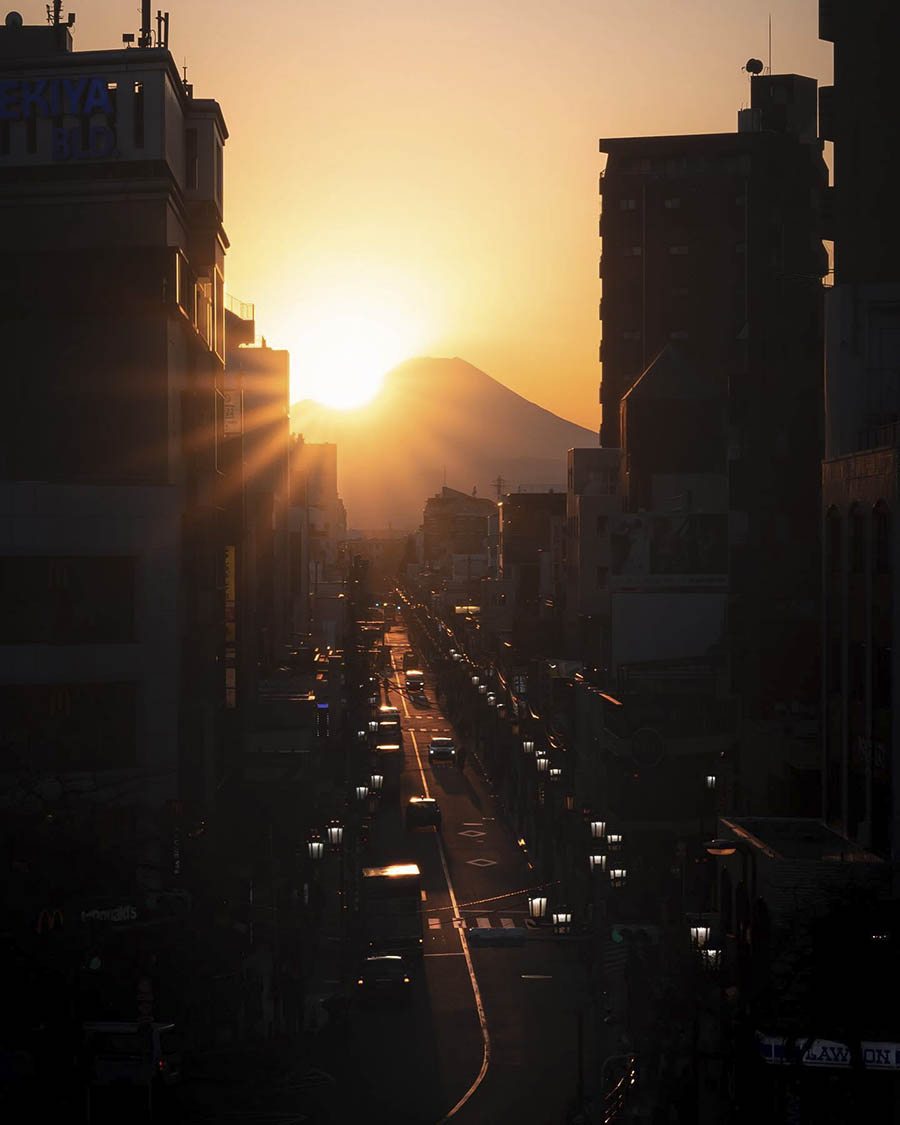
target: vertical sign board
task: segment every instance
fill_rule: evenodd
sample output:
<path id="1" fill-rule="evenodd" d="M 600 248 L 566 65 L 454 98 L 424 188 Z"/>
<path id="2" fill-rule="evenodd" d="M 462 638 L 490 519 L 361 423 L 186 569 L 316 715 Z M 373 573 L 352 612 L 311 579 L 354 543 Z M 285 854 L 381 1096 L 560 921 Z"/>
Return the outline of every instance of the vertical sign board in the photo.
<path id="1" fill-rule="evenodd" d="M 239 376 L 235 373 L 226 369 L 223 382 L 224 398 L 224 433 L 226 437 L 238 435 L 242 432 L 241 407 L 241 390 Z"/>
<path id="2" fill-rule="evenodd" d="M 224 549 L 224 586 L 225 608 L 225 707 L 230 710 L 236 707 L 236 595 L 235 546 L 227 545 Z"/>

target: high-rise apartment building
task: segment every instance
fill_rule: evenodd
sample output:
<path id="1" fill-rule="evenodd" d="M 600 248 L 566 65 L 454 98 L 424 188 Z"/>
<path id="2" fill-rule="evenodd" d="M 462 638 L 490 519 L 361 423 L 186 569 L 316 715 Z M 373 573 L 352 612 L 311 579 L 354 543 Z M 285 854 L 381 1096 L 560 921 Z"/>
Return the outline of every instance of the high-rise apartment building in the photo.
<path id="1" fill-rule="evenodd" d="M 821 446 L 822 279 L 827 270 L 821 211 L 828 177 L 816 126 L 816 82 L 798 75 L 761 75 L 751 78 L 751 107 L 740 112 L 736 133 L 617 139 L 599 143 L 608 158 L 602 181 L 602 446 L 622 444 L 620 404 L 641 378 L 660 384 L 656 369 L 665 365 L 670 383 L 682 369 L 691 394 L 666 393 L 669 399 L 702 408 L 706 425 L 689 440 L 710 455 L 705 469 L 679 434 L 668 434 L 669 444 L 681 445 L 668 472 L 726 473 L 728 521 L 728 604 L 725 642 L 733 691 L 742 698 L 744 715 L 754 723 L 784 728 L 815 716 L 817 691 L 818 507 Z M 645 421 L 623 451 L 630 509 L 645 508 L 656 491 L 654 477 L 668 474 Z"/>
<path id="2" fill-rule="evenodd" d="M 824 560 L 823 635 L 823 814 L 830 826 L 893 861 L 900 857 L 900 733 L 892 709 L 900 691 L 900 658 L 897 651 L 900 557 L 897 514 L 900 467 L 900 224 L 896 202 L 900 163 L 895 131 L 900 100 L 896 83 L 894 52 L 900 29 L 900 8 L 890 0 L 865 0 L 857 5 L 819 0 L 820 38 L 834 44 L 834 87 L 821 89 L 820 118 L 823 138 L 834 142 L 834 185 L 830 190 L 835 250 L 835 284 L 827 296 L 825 380 L 826 445 L 822 481 Z"/>

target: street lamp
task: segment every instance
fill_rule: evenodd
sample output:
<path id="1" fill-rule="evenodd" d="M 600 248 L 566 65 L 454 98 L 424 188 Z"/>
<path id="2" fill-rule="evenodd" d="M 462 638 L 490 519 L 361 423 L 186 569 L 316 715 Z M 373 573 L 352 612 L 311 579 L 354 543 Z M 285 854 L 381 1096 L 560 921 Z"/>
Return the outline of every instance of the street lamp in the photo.
<path id="1" fill-rule="evenodd" d="M 555 934 L 560 935 L 568 934 L 570 930 L 572 921 L 572 913 L 566 907 L 561 907 L 552 912 L 552 921 Z"/>
<path id="2" fill-rule="evenodd" d="M 312 834 L 308 842 L 308 850 L 309 858 L 314 861 L 320 860 L 324 857 L 325 844 L 317 834 Z"/>
<path id="3" fill-rule="evenodd" d="M 534 752 L 535 746 L 534 740 L 526 739 L 522 741 L 522 749 L 525 754 L 530 754 Z"/>
<path id="4" fill-rule="evenodd" d="M 610 851 L 618 851 L 622 849 L 623 841 L 623 835 L 620 833 L 610 833 L 607 837 L 608 846 Z"/>
<path id="5" fill-rule="evenodd" d="M 592 871 L 596 871 L 605 872 L 607 868 L 607 856 L 604 854 L 590 854 L 588 858 L 590 867 Z"/>
<path id="6" fill-rule="evenodd" d="M 344 829 L 342 824 L 337 820 L 332 820 L 327 827 L 326 832 L 328 842 L 332 849 L 336 851 L 342 847 Z"/>
<path id="7" fill-rule="evenodd" d="M 375 695 L 371 695 L 369 698 L 369 703 L 373 708 L 379 704 L 379 696 Z"/>
<path id="8" fill-rule="evenodd" d="M 622 887 L 625 885 L 627 876 L 627 870 L 624 868 L 611 868 L 609 873 L 611 885 L 614 887 Z"/>
<path id="9" fill-rule="evenodd" d="M 494 707 L 496 704 L 496 696 L 493 692 L 488 692 L 486 697 L 486 701 L 489 706 Z"/>
<path id="10" fill-rule="evenodd" d="M 696 949 L 702 949 L 707 945 L 711 931 L 711 927 L 701 922 L 691 924 L 690 929 L 691 940 Z"/>
<path id="11" fill-rule="evenodd" d="M 365 741 L 367 733 L 365 729 L 357 729 L 357 737 L 358 741 L 363 742 Z"/>
<path id="12" fill-rule="evenodd" d="M 746 888 L 748 884 L 748 863 L 750 867 L 750 900 L 751 916 L 756 904 L 757 894 L 757 854 L 755 848 L 743 841 L 731 838 L 717 838 L 703 844 L 708 855 L 724 858 L 730 857 L 739 852 L 742 859 L 742 880 Z"/>
<path id="13" fill-rule="evenodd" d="M 552 767 L 548 770 L 551 781 L 557 781 L 561 778 L 562 774 L 562 769 L 558 767 Z"/>
<path id="14" fill-rule="evenodd" d="M 369 793 L 369 786 L 362 784 L 364 785 L 356 785 L 355 792 L 356 797 L 360 802 L 365 801 Z"/>
<path id="15" fill-rule="evenodd" d="M 369 732 L 374 733 L 378 731 L 378 720 L 372 720 L 368 722 L 368 728 Z"/>
<path id="16" fill-rule="evenodd" d="M 383 790 L 384 776 L 380 772 L 371 774 L 369 783 L 372 791 L 377 794 Z"/>
<path id="17" fill-rule="evenodd" d="M 480 682 L 480 677 L 474 673 L 471 677 L 471 682 L 473 686 L 477 688 Z"/>
<path id="18" fill-rule="evenodd" d="M 538 753 L 535 758 L 536 766 L 538 773 L 546 773 L 549 768 L 549 757 L 543 753 Z"/>
<path id="19" fill-rule="evenodd" d="M 717 969 L 721 963 L 721 949 L 714 947 L 702 947 L 700 951 L 701 956 L 706 966 L 711 970 Z"/>
<path id="20" fill-rule="evenodd" d="M 529 897 L 528 902 L 530 917 L 535 921 L 542 919 L 546 916 L 548 901 L 546 896 L 537 895 Z"/>
<path id="21" fill-rule="evenodd" d="M 592 838 L 599 839 L 603 838 L 606 834 L 606 822 L 603 820 L 593 820 L 590 824 Z"/>
<path id="22" fill-rule="evenodd" d="M 717 776 L 711 774 L 705 776 L 705 785 L 707 790 L 715 790 L 717 785 Z"/>
<path id="23" fill-rule="evenodd" d="M 478 686 L 478 691 L 480 695 L 485 695 L 487 691 L 487 685 L 484 683 L 480 683 Z"/>

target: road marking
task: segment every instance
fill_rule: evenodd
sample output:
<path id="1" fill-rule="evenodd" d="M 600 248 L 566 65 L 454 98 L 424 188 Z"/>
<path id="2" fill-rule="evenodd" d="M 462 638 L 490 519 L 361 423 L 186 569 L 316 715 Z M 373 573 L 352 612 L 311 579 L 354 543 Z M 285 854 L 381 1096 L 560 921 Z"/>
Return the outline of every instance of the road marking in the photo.
<path id="1" fill-rule="evenodd" d="M 476 918 L 476 924 L 478 928 L 491 928 L 491 924 L 489 918 L 485 916 L 481 916 Z"/>
<path id="2" fill-rule="evenodd" d="M 489 859 L 479 858 L 466 861 L 469 865 L 480 867 L 486 867 L 496 865 L 496 861 Z"/>
<path id="3" fill-rule="evenodd" d="M 465 827 L 480 827 L 482 822 L 480 821 L 478 822 L 463 822 Z"/>
<path id="4" fill-rule="evenodd" d="M 462 836 L 468 837 L 473 839 L 485 835 L 486 833 L 480 830 L 476 830 L 468 829 L 470 830 L 460 831 L 458 834 Z"/>
<path id="5" fill-rule="evenodd" d="M 515 928 L 515 924 L 512 918 L 508 917 L 501 917 L 500 921 L 502 928 L 508 929 L 511 928 Z"/>
<path id="6" fill-rule="evenodd" d="M 534 974 L 521 974 L 521 979 L 526 980 L 551 980 L 553 975 Z"/>
<path id="7" fill-rule="evenodd" d="M 461 948 L 464 956 L 471 985 L 483 1041 L 483 1056 L 480 1070 L 469 1088 L 441 1120 L 440 1125 L 449 1120 L 467 1103 L 483 1081 L 489 1067 L 491 1048 L 491 1044 L 484 1007 L 473 964 L 464 926 L 447 864 L 443 841 L 438 837 L 438 849 L 454 915 L 454 925 L 458 931 Z"/>
<path id="8" fill-rule="evenodd" d="M 425 797 L 431 796 L 427 780 L 423 766 L 415 733 L 416 732 L 410 731 L 418 767 L 422 781 L 423 789 Z"/>
<path id="9" fill-rule="evenodd" d="M 434 953 L 426 953 L 422 956 L 429 957 L 460 957 L 465 955 L 461 952 L 436 952 Z"/>

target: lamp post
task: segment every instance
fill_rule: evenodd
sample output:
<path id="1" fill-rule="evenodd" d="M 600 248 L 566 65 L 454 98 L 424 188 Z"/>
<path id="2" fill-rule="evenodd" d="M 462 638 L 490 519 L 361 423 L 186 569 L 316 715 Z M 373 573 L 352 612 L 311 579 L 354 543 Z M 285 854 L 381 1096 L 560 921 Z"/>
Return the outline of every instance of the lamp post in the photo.
<path id="1" fill-rule="evenodd" d="M 325 849 L 325 845 L 318 833 L 312 833 L 307 844 L 309 858 L 316 863 L 324 857 Z"/>
<path id="2" fill-rule="evenodd" d="M 737 839 L 727 838 L 716 838 L 705 843 L 704 847 L 708 854 L 715 857 L 726 858 L 732 856 L 737 852 L 742 856 L 742 878 L 746 888 L 747 884 L 748 864 L 750 869 L 750 903 L 751 917 L 755 906 L 757 894 L 757 858 L 755 850 L 745 842 Z"/>
<path id="3" fill-rule="evenodd" d="M 535 895 L 528 898 L 529 916 L 535 921 L 540 921 L 546 917 L 548 901 L 547 896 Z"/>
<path id="4" fill-rule="evenodd" d="M 606 835 L 606 822 L 603 820 L 592 820 L 590 823 L 591 836 L 595 839 L 603 839 Z"/>

